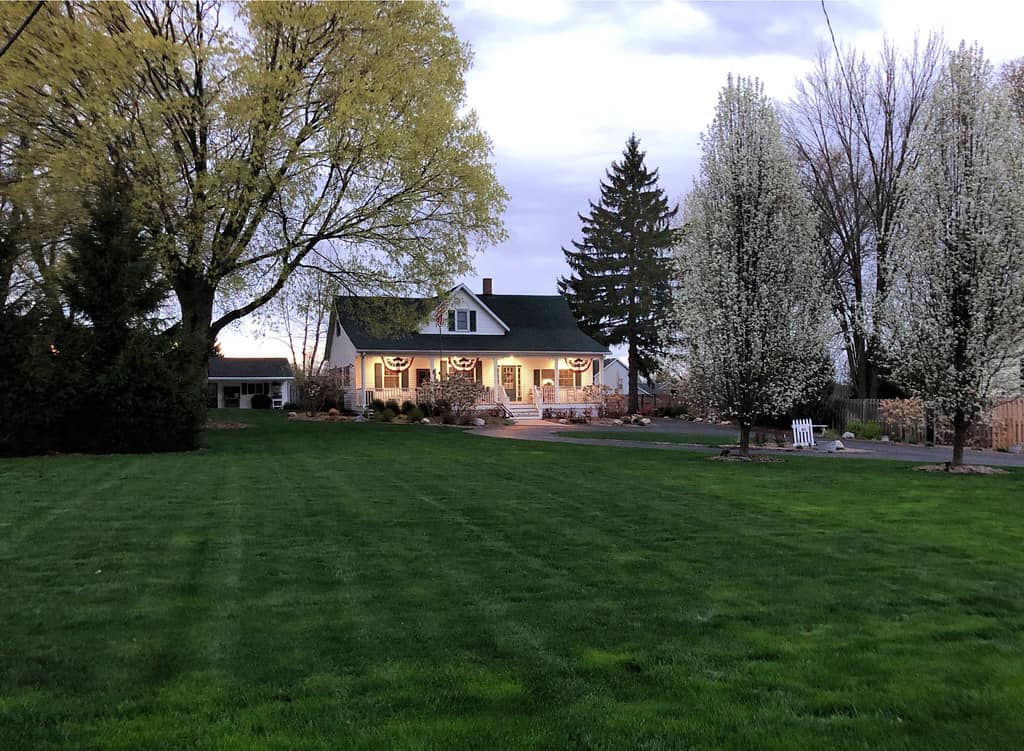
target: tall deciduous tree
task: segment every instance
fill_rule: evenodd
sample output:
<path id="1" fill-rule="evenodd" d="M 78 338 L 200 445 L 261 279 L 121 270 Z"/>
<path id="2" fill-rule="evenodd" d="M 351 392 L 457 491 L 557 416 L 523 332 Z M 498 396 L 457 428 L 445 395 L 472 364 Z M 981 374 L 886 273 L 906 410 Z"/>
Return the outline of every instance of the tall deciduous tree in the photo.
<path id="1" fill-rule="evenodd" d="M 894 374 L 953 421 L 953 464 L 961 465 L 968 428 L 981 414 L 995 378 L 1017 351 L 1024 304 L 1024 138 L 1007 92 L 978 48 L 961 45 L 943 70 L 929 104 L 926 124 L 916 140 L 917 163 L 905 180 L 906 202 L 901 212 L 891 258 L 892 289 L 888 306 Z"/>
<path id="2" fill-rule="evenodd" d="M 903 200 L 900 179 L 913 161 L 912 142 L 941 62 L 943 46 L 940 38 L 932 35 L 922 47 L 915 43 L 909 54 L 901 55 L 891 44 L 884 44 L 878 59 L 872 63 L 852 49 L 820 52 L 815 67 L 797 87 L 797 93 L 785 109 L 785 130 L 797 157 L 801 177 L 817 211 L 820 259 L 829 285 L 831 308 L 839 327 L 852 394 L 862 398 L 876 398 L 883 384 L 884 354 L 880 347 L 879 320 L 888 283 L 884 269 L 897 214 Z"/>
<path id="3" fill-rule="evenodd" d="M 114 163 L 131 178 L 136 189 L 136 214 L 157 241 L 161 270 L 181 305 L 181 328 L 207 346 L 222 328 L 267 304 L 302 263 L 314 263 L 356 288 L 364 284 L 422 290 L 444 290 L 453 276 L 468 271 L 474 249 L 502 238 L 500 216 L 506 198 L 489 164 L 490 146 L 473 113 L 464 110 L 464 77 L 471 57 L 437 3 L 224 3 L 207 0 L 173 3 L 138 0 L 126 3 L 48 3 L 7 54 L 0 72 L 0 135 L 26 139 L 21 174 L 43 177 L 64 191 Z M 203 363 L 197 363 L 196 378 L 204 377 Z"/>
<path id="4" fill-rule="evenodd" d="M 581 242 L 573 241 L 574 250 L 562 249 L 572 274 L 559 280 L 558 286 L 584 331 L 605 345 L 628 344 L 629 410 L 638 411 L 638 380 L 641 375 L 650 377 L 659 367 L 658 358 L 665 350 L 671 299 L 670 274 L 667 268 L 674 232 L 669 224 L 679 208 L 670 208 L 663 190 L 657 186 L 658 172 L 646 167 L 638 138 L 631 134 L 620 162 L 614 162 L 600 186 L 601 198 L 598 204 L 590 203 L 590 216 L 578 215 L 583 224 Z"/>
<path id="5" fill-rule="evenodd" d="M 825 338 L 823 292 L 815 242 L 813 213 L 783 140 L 777 115 L 757 79 L 731 78 L 719 97 L 715 118 L 702 140 L 701 172 L 686 200 L 683 231 L 676 251 L 680 276 L 677 308 L 691 381 L 701 387 L 709 403 L 740 424 L 740 452 L 748 453 L 750 428 L 759 417 L 785 413 L 806 394 L 820 386 Z"/>

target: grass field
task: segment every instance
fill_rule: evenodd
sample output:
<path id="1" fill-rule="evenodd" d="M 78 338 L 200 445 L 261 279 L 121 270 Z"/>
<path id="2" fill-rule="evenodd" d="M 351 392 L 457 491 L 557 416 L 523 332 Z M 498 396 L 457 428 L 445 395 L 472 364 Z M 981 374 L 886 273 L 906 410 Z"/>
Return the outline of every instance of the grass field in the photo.
<path id="1" fill-rule="evenodd" d="M 738 442 L 738 435 L 720 433 L 716 434 L 710 433 L 706 434 L 654 431 L 639 427 L 608 430 L 564 431 L 556 434 L 560 436 L 577 438 L 629 441 L 689 444 L 716 446 Z"/>
<path id="2" fill-rule="evenodd" d="M 189 455 L 36 458 L 0 461 L 0 749 L 832 749 L 1018 749 L 1024 727 L 1024 471 L 1002 476 L 922 476 L 896 464 L 788 458 L 784 464 L 721 465 L 694 453 L 496 440 L 438 427 L 284 422 L 282 414 L 246 413 L 252 429 L 208 432 L 203 451 Z"/>

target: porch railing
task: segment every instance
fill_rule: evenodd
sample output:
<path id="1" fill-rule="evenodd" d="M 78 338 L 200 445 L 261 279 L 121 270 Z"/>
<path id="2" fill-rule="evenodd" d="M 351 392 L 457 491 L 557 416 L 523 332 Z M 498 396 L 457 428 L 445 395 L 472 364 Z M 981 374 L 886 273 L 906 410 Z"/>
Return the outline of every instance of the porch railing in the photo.
<path id="1" fill-rule="evenodd" d="M 581 388 L 558 388 L 548 385 L 549 386 L 534 387 L 535 394 L 539 390 L 542 403 L 555 403 L 564 404 L 569 403 L 573 404 L 580 403 L 593 403 L 598 400 L 588 397 L 585 389 Z"/>

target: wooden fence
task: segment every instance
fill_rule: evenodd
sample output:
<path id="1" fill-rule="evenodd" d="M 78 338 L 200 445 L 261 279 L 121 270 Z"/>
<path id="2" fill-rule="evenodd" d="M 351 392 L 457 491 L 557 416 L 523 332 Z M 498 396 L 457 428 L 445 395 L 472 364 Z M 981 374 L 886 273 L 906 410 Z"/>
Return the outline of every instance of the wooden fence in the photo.
<path id="1" fill-rule="evenodd" d="M 994 411 L 993 420 L 993 436 L 992 447 L 998 449 L 1007 449 L 1019 444 L 1024 444 L 1024 398 L 1020 398 L 997 405 Z"/>
<path id="2" fill-rule="evenodd" d="M 946 445 L 952 440 L 951 429 L 940 416 L 934 416 L 932 426 L 923 421 L 918 425 L 901 425 L 889 424 L 883 417 L 880 399 L 841 399 L 834 402 L 833 425 L 841 432 L 845 431 L 849 423 L 853 421 L 880 423 L 883 433 L 897 440 L 920 443 L 930 440 Z M 1024 397 L 995 404 L 991 414 L 991 419 L 972 427 L 968 436 L 968 444 L 984 448 L 1007 449 L 1018 444 L 1024 444 Z"/>

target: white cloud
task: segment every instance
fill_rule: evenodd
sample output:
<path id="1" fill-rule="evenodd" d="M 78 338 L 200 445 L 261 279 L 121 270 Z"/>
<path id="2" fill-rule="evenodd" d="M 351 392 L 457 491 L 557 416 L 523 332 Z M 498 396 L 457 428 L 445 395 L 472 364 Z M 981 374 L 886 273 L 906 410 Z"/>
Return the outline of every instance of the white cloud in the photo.
<path id="1" fill-rule="evenodd" d="M 461 5 L 462 10 L 475 13 L 485 13 L 509 20 L 539 25 L 553 24 L 567 19 L 571 12 L 570 4 L 562 0 L 465 0 Z"/>

